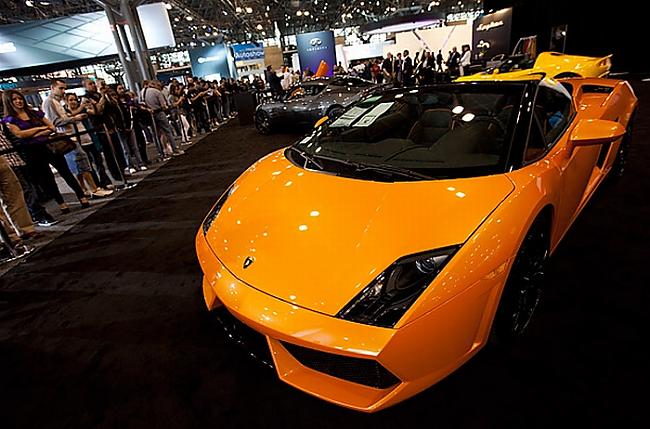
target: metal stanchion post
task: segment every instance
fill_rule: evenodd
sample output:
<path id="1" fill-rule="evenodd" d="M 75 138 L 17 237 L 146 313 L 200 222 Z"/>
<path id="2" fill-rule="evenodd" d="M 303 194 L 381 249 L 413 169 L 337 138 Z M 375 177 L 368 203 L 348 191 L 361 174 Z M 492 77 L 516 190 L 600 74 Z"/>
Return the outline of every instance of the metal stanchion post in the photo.
<path id="1" fill-rule="evenodd" d="M 9 258 L 1 261 L 0 262 L 9 262 L 27 255 L 33 250 L 25 245 L 14 246 L 5 228 L 4 224 L 0 222 L 0 246 L 4 247 L 9 252 Z M 7 220 L 10 224 L 9 226 L 14 229 L 17 235 L 20 235 L 20 232 L 10 217 L 4 201 L 0 198 L 0 208 L 4 213 Z"/>
<path id="2" fill-rule="evenodd" d="M 153 112 L 150 111 L 149 113 L 151 117 L 151 121 L 154 132 L 154 140 L 158 150 L 159 154 L 159 155 L 163 160 L 165 157 L 165 153 L 163 143 L 159 134 L 158 128 L 154 117 Z"/>
<path id="3" fill-rule="evenodd" d="M 14 247 L 2 223 L 0 223 L 0 245 L 8 251 L 9 257 L 7 260 L 0 260 L 0 262 L 10 261 L 16 259 L 18 256 L 18 252 Z"/>
<path id="4" fill-rule="evenodd" d="M 207 102 L 208 101 L 203 100 L 202 102 L 206 111 L 208 120 L 209 131 L 212 131 L 212 118 L 210 112 L 209 106 Z"/>
<path id="5" fill-rule="evenodd" d="M 121 177 L 120 177 L 123 182 L 123 189 L 129 189 L 136 186 L 136 184 L 129 183 L 127 179 L 122 170 L 122 168 L 117 161 L 115 153 L 115 146 L 112 139 L 107 127 L 103 123 L 104 130 L 109 144 L 111 148 L 111 155 L 115 164 L 118 168 Z M 121 142 L 120 145 L 121 148 Z"/>

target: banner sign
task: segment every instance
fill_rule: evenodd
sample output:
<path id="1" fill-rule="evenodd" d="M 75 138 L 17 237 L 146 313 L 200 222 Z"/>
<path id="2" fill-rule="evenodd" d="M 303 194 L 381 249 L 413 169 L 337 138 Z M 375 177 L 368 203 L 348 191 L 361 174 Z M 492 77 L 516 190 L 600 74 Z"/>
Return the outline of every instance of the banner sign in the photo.
<path id="1" fill-rule="evenodd" d="M 31 21 L 23 23 L 0 26 L 0 71 L 25 68 L 108 56 L 117 54 L 117 50 L 108 20 L 103 11 L 62 17 L 52 19 Z M 167 11 L 162 3 L 142 5 L 138 9 L 145 39 L 150 49 L 175 45 L 173 34 Z"/>
<path id="2" fill-rule="evenodd" d="M 243 61 L 260 60 L 264 60 L 264 49 L 262 45 L 258 45 L 253 43 L 244 43 L 240 44 L 233 44 L 232 46 L 233 54 L 235 61 Z"/>
<path id="3" fill-rule="evenodd" d="M 473 48 L 474 58 L 486 61 L 498 54 L 510 55 L 511 32 L 513 8 L 506 8 L 479 18 L 473 22 Z"/>
<path id="4" fill-rule="evenodd" d="M 204 78 L 215 79 L 214 76 L 219 75 L 219 77 L 231 77 L 228 62 L 228 50 L 224 44 L 218 44 L 218 45 L 195 49 L 189 51 L 192 71 L 193 76 Z"/>
<path id="5" fill-rule="evenodd" d="M 317 71 L 321 61 L 325 61 L 329 67 L 328 75 L 332 76 L 334 67 L 336 64 L 335 39 L 332 31 L 321 31 L 301 34 L 297 35 L 297 47 L 300 65 L 303 71 L 308 67 L 313 72 Z"/>

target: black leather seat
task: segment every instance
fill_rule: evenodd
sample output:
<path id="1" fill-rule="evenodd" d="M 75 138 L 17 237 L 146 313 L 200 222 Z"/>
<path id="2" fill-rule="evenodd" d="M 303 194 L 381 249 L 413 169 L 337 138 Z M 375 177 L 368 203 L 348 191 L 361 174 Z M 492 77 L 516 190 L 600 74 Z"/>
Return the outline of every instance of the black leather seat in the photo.
<path id="1" fill-rule="evenodd" d="M 450 131 L 452 120 L 452 112 L 448 109 L 440 109 L 438 108 L 425 110 L 418 121 L 414 124 L 409 133 L 408 138 L 416 144 L 426 146 L 431 146 L 437 142 L 443 135 Z"/>

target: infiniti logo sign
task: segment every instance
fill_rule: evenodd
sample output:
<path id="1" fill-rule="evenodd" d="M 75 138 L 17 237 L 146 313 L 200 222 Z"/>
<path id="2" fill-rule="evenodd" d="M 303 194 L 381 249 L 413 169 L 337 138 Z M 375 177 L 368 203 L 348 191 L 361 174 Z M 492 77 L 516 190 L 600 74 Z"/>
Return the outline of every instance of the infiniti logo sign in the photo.
<path id="1" fill-rule="evenodd" d="M 322 44 L 322 40 L 321 39 L 316 37 L 317 38 L 312 38 L 309 43 L 310 43 L 311 46 L 320 46 Z"/>

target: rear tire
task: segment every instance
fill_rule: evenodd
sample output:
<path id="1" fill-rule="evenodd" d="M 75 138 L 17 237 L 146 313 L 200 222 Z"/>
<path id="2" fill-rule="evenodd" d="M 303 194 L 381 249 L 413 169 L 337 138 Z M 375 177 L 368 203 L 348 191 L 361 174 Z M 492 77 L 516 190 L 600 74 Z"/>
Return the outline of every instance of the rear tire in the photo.
<path id="1" fill-rule="evenodd" d="M 492 341 L 499 343 L 510 343 L 523 336 L 527 329 L 541 298 L 549 255 L 549 237 L 550 233 L 549 222 L 546 217 L 542 216 L 537 218 L 527 233 L 521 245 L 507 279 L 495 317 L 492 330 Z"/>

